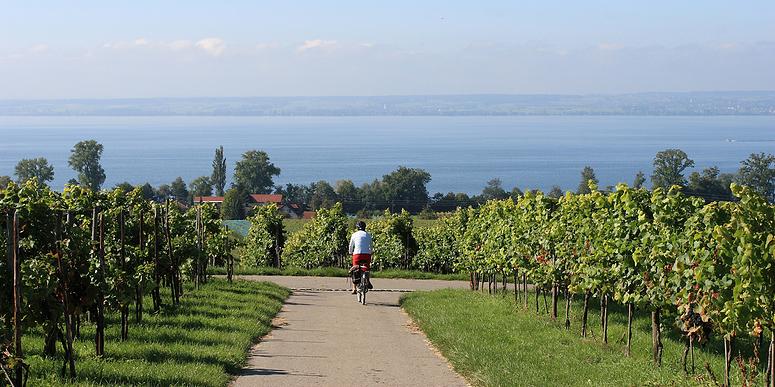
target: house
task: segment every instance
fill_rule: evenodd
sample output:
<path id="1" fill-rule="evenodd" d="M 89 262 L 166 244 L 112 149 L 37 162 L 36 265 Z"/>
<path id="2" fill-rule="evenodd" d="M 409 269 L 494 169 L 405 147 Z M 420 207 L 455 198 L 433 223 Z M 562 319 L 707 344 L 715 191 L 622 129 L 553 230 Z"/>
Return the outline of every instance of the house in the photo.
<path id="1" fill-rule="evenodd" d="M 261 205 L 265 205 L 271 203 L 275 203 L 278 207 L 282 204 L 283 200 L 283 196 L 279 194 L 249 194 L 248 197 L 248 205 L 254 206 Z"/>
<path id="2" fill-rule="evenodd" d="M 208 203 L 214 203 L 218 205 L 222 204 L 224 200 L 224 196 L 198 196 L 193 198 L 193 203 L 195 204 Z"/>
<path id="3" fill-rule="evenodd" d="M 287 218 L 298 219 L 304 216 L 304 210 L 299 204 L 293 203 L 285 203 L 281 194 L 250 194 L 247 199 L 246 210 L 248 213 L 254 207 L 266 205 L 273 203 L 277 206 L 280 212 L 284 214 Z M 209 203 L 214 203 L 219 207 L 221 206 L 225 198 L 221 196 L 199 196 L 193 198 L 194 204 Z"/>

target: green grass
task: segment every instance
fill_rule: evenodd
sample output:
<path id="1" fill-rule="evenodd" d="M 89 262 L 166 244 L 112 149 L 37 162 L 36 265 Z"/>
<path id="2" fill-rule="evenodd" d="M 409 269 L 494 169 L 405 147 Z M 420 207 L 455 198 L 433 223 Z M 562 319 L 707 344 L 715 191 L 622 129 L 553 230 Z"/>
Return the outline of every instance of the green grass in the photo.
<path id="1" fill-rule="evenodd" d="M 470 383 L 481 386 L 583 386 L 710 385 L 710 378 L 704 368 L 706 362 L 710 363 L 716 378 L 723 382 L 723 353 L 718 338 L 711 342 L 708 347 L 695 351 L 697 369 L 695 376 L 684 376 L 681 360 L 684 345 L 673 332 L 663 335 L 664 351 L 662 368 L 652 366 L 651 353 L 650 318 L 644 313 L 638 313 L 634 324 L 632 357 L 623 356 L 624 340 L 626 329 L 626 310 L 617 305 L 609 312 L 609 345 L 604 345 L 600 336 L 600 317 L 597 309 L 590 310 L 589 323 L 595 337 L 580 338 L 581 302 L 574 302 L 572 309 L 572 326 L 570 331 L 565 330 L 562 322 L 554 322 L 545 314 L 536 316 L 533 298 L 529 298 L 530 312 L 515 304 L 513 294 L 493 296 L 482 293 L 463 290 L 441 290 L 430 292 L 416 292 L 404 295 L 401 304 L 434 344 Z M 733 385 L 740 385 L 740 369 L 733 363 Z M 751 343 L 740 342 L 738 347 L 750 353 Z M 560 320 L 564 322 L 564 300 L 560 308 Z"/>
<path id="2" fill-rule="evenodd" d="M 274 275 L 297 276 L 339 277 L 344 277 L 348 275 L 348 271 L 342 268 L 330 267 L 307 269 L 291 267 L 282 269 L 267 267 L 235 267 L 235 275 Z M 387 269 L 380 271 L 372 271 L 372 277 L 377 278 L 427 279 L 448 280 L 468 280 L 467 275 L 462 273 L 444 274 L 431 273 L 414 270 Z M 225 275 L 227 271 L 222 267 L 210 267 L 207 272 L 212 275 Z"/>
<path id="3" fill-rule="evenodd" d="M 269 332 L 271 321 L 289 294 L 289 290 L 270 283 L 239 281 L 230 284 L 224 280 L 214 279 L 198 290 L 188 288 L 178 307 L 167 306 L 158 314 L 145 313 L 143 324 L 135 324 L 132 316 L 129 329 L 129 341 L 120 342 L 120 324 L 117 314 L 106 315 L 106 331 L 105 356 L 101 359 L 94 355 L 93 335 L 95 330 L 93 325 L 85 322 L 81 329 L 81 338 L 74 343 L 78 378 L 69 385 L 82 386 L 107 385 L 170 385 L 225 386 L 245 362 L 248 349 L 259 338 Z M 55 386 L 65 384 L 65 380 L 59 377 L 63 359 L 60 344 L 59 355 L 53 358 L 45 358 L 42 352 L 43 338 L 39 330 L 24 335 L 24 346 L 31 369 L 29 386 Z M 152 305 L 151 299 L 147 297 L 144 305 Z M 170 297 L 164 297 L 163 301 L 168 302 Z"/>
<path id="4" fill-rule="evenodd" d="M 283 224 L 288 235 L 292 234 L 302 229 L 304 225 L 310 221 L 310 219 L 284 219 Z"/>
<path id="5" fill-rule="evenodd" d="M 250 222 L 247 220 L 224 220 L 224 224 L 231 230 L 236 232 L 244 237 L 247 236 L 250 226 Z M 308 219 L 284 219 L 283 222 L 286 231 L 288 235 L 296 232 L 302 229 L 305 224 L 311 220 Z"/>

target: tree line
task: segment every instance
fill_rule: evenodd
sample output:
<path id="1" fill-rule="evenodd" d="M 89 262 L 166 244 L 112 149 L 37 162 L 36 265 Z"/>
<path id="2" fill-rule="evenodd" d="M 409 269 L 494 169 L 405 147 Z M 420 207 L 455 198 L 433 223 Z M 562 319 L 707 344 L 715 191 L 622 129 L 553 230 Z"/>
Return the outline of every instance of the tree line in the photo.
<path id="1" fill-rule="evenodd" d="M 249 194 L 282 194 L 286 202 L 299 204 L 303 209 L 318 210 L 342 202 L 344 212 L 365 217 L 379 215 L 386 209 L 395 212 L 404 209 L 414 214 L 423 212 L 430 216 L 437 212 L 450 212 L 459 207 L 477 206 L 490 200 L 516 198 L 524 193 L 517 185 L 508 191 L 500 178 L 490 179 L 480 193 L 475 195 L 459 192 L 429 194 L 427 187 L 432 178 L 430 173 L 422 169 L 402 166 L 378 179 L 357 186 L 351 179 L 337 180 L 333 185 L 325 180 L 304 184 L 289 183 L 284 185 L 274 185 L 274 179 L 282 173 L 265 151 L 247 150 L 235 164 L 231 185 L 227 188 L 227 163 L 223 147 L 219 146 L 215 151 L 210 174 L 197 177 L 188 184 L 179 176 L 168 184 L 154 187 L 147 183 L 140 186 L 144 197 L 150 200 L 163 201 L 170 198 L 188 206 L 199 196 L 225 196 L 221 211 L 223 219 L 244 219 L 247 215 L 245 211 Z M 723 173 L 715 166 L 686 175 L 687 169 L 694 167 L 695 162 L 681 149 L 667 149 L 657 153 L 652 163 L 651 186 L 666 188 L 675 185 L 683 187 L 685 193 L 711 200 L 735 200 L 729 187 L 732 182 L 750 187 L 771 201 L 775 201 L 775 154 L 755 153 L 741 163 L 736 173 Z M 100 163 L 104 147 L 94 140 L 80 141 L 73 147 L 68 163 L 77 173 L 77 178 L 68 183 L 100 190 L 105 180 L 105 173 Z M 20 183 L 34 178 L 43 183 L 53 181 L 54 170 L 44 157 L 20 160 L 15 169 L 16 181 Z M 581 172 L 580 181 L 575 193 L 588 193 L 587 181 L 599 182 L 592 166 L 585 166 Z M 647 180 L 646 175 L 641 171 L 636 174 L 631 185 L 636 188 L 645 187 Z M 546 194 L 557 199 L 564 194 L 563 188 L 555 185 Z M 129 192 L 136 186 L 124 181 L 114 187 Z M 12 179 L 7 176 L 0 176 L 0 189 Z M 612 192 L 614 187 L 610 186 L 604 189 Z"/>

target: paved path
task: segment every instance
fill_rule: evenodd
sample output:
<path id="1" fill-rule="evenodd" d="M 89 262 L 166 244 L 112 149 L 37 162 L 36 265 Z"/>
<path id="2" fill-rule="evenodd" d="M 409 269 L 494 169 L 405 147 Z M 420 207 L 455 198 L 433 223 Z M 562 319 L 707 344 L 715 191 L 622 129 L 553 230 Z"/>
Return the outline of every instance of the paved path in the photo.
<path id="1" fill-rule="evenodd" d="M 367 295 L 368 305 L 362 306 L 356 302 L 355 296 L 344 290 L 349 285 L 344 278 L 260 276 L 241 276 L 245 279 L 274 282 L 295 290 L 275 320 L 273 331 L 251 350 L 247 364 L 232 386 L 309 386 L 313 385 L 332 386 L 378 385 L 395 386 L 467 386 L 465 380 L 455 373 L 441 356 L 433 351 L 422 332 L 413 325 L 398 303 L 402 291 L 439 289 L 447 287 L 466 288 L 468 282 L 456 281 L 373 279 L 376 289 Z"/>

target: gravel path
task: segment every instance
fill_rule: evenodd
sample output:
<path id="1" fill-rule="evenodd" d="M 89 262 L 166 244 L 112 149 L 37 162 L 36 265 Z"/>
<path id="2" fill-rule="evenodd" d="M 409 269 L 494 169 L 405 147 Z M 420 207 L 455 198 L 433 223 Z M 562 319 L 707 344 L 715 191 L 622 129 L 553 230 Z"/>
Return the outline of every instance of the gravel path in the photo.
<path id="1" fill-rule="evenodd" d="M 374 279 L 375 290 L 367 294 L 368 306 L 357 304 L 355 296 L 344 290 L 349 286 L 345 278 L 261 276 L 241 276 L 240 278 L 259 281 L 271 281 L 295 290 L 274 322 L 274 330 L 250 351 L 247 365 L 231 386 L 308 386 L 312 385 L 333 386 L 377 385 L 398 386 L 467 386 L 465 380 L 453 371 L 444 358 L 433 350 L 422 333 L 401 309 L 398 303 L 401 292 L 416 290 L 430 290 L 448 287 L 467 288 L 468 282 L 460 281 Z"/>

